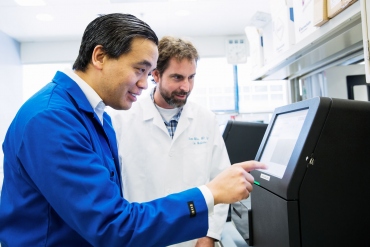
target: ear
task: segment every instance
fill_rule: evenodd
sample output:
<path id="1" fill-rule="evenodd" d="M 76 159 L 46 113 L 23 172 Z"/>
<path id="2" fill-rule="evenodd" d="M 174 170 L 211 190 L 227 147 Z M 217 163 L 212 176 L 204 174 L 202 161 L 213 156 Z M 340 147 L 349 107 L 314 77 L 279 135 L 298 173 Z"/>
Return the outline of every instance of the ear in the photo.
<path id="1" fill-rule="evenodd" d="M 92 63 L 94 67 L 98 69 L 102 69 L 104 62 L 106 58 L 106 54 L 103 49 L 103 46 L 101 45 L 97 45 L 94 49 L 92 55 Z"/>
<path id="2" fill-rule="evenodd" d="M 153 78 L 156 83 L 158 83 L 160 78 L 160 75 L 158 70 L 156 69 L 154 69 L 151 73 Z"/>

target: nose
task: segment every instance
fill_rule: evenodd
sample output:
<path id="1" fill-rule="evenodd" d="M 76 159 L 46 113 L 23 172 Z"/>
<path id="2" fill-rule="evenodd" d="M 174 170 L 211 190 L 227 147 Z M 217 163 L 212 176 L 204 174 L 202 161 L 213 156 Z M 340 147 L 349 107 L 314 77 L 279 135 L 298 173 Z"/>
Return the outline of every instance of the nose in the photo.
<path id="1" fill-rule="evenodd" d="M 148 86 L 147 77 L 143 76 L 137 83 L 137 85 L 139 88 L 144 90 L 148 88 Z"/>
<path id="2" fill-rule="evenodd" d="M 189 92 L 190 87 L 190 83 L 189 79 L 186 78 L 186 80 L 185 78 L 181 84 L 180 88 L 182 91 Z"/>

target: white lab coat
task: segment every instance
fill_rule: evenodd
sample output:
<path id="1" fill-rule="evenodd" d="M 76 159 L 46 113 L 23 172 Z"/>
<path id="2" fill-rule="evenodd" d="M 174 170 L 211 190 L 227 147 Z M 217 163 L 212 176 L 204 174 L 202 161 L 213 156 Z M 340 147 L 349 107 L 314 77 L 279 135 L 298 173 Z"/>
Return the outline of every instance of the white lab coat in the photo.
<path id="1" fill-rule="evenodd" d="M 135 103 L 129 111 L 115 111 L 111 113 L 113 125 L 116 131 L 121 166 L 124 197 L 131 202 L 142 202 L 151 200 L 207 183 L 223 170 L 230 165 L 228 154 L 222 137 L 219 128 L 215 114 L 201 106 L 189 101 L 184 106 L 173 140 L 169 135 L 162 118 L 152 101 L 151 97 L 147 96 Z M 227 217 L 228 205 L 215 205 L 214 214 L 209 217 L 209 228 L 207 236 L 220 239 L 222 229 Z M 175 246 L 195 246 L 196 240 L 192 240 Z"/>

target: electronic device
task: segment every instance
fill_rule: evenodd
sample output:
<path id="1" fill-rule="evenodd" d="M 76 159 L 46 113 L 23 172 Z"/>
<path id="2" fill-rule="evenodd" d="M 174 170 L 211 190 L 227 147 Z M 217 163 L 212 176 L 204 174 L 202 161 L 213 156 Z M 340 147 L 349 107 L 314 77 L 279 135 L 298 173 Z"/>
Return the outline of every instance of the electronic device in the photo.
<path id="1" fill-rule="evenodd" d="M 271 246 L 370 246 L 370 239 L 367 234 L 370 227 L 369 193 L 370 189 L 370 102 L 320 97 L 311 99 L 276 108 L 264 136 L 255 159 L 267 164 L 269 169 L 250 171 L 256 181 L 251 196 L 251 208 L 246 208 L 242 202 L 233 204 L 232 209 L 238 219 L 237 227 L 239 232 L 245 233 L 244 239 L 248 242 L 249 246 L 266 247 Z"/>
<path id="2" fill-rule="evenodd" d="M 223 137 L 225 144 L 230 160 L 231 164 L 239 163 L 240 162 L 250 160 L 254 160 L 265 132 L 268 124 L 256 122 L 249 122 L 229 120 L 227 124 L 223 133 Z"/>

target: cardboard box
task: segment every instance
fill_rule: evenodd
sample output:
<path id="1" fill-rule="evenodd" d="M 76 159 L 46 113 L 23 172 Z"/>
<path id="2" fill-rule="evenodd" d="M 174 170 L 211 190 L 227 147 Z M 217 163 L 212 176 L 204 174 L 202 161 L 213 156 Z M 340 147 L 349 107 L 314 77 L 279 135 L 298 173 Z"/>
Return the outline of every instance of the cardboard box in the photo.
<path id="1" fill-rule="evenodd" d="M 314 0 L 314 10 L 313 25 L 317 27 L 321 26 L 327 22 L 329 20 L 328 16 L 327 7 L 327 0 Z"/>
<path id="2" fill-rule="evenodd" d="M 270 9 L 272 25 L 272 31 L 273 51 L 275 55 L 279 54 L 291 48 L 295 43 L 294 15 L 293 6 L 293 0 L 270 0 Z"/>
<path id="3" fill-rule="evenodd" d="M 264 64 L 263 42 L 262 30 L 256 27 L 252 26 L 247 26 L 246 28 L 245 26 L 245 31 L 249 44 L 249 49 L 250 55 L 248 58 L 247 63 L 250 63 L 252 68 L 259 68 L 263 66 Z"/>
<path id="4" fill-rule="evenodd" d="M 352 4 L 358 0 L 327 0 L 327 5 L 328 17 L 331 18 L 332 18 L 341 12 Z"/>
<path id="5" fill-rule="evenodd" d="M 273 44 L 273 40 L 272 21 L 269 21 L 263 28 L 262 32 L 263 36 L 263 51 L 264 65 L 268 64 L 276 57 L 276 53 L 274 51 Z"/>
<path id="6" fill-rule="evenodd" d="M 293 0 L 294 15 L 295 37 L 296 43 L 297 43 L 304 39 L 312 33 L 318 28 L 313 25 L 314 7 L 314 0 Z"/>

